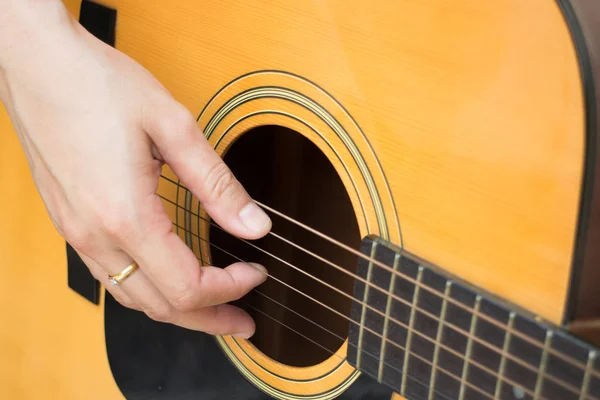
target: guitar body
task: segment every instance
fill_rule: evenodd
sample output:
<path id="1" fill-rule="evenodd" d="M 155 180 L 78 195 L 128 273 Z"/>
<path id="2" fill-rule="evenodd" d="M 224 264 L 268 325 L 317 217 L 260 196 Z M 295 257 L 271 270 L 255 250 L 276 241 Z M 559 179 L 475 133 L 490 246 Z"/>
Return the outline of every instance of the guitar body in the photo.
<path id="1" fill-rule="evenodd" d="M 593 289 L 600 281 L 597 137 L 600 75 L 600 6 L 592 0 L 410 1 L 385 2 L 299 1 L 218 2 L 102 0 L 104 8 L 67 0 L 71 12 L 148 69 L 197 117 L 199 125 L 254 198 L 356 250 L 369 234 L 461 280 L 511 310 L 521 310 L 535 320 L 559 327 L 600 317 L 600 298 Z M 224 266 L 239 259 L 262 262 L 286 286 L 270 279 L 244 300 L 259 326 L 251 341 L 213 337 L 153 321 L 118 304 L 90 279 L 54 228 L 37 193 L 7 114 L 0 112 L 0 266 L 0 398 L 121 399 L 422 399 L 420 392 L 387 387 L 384 363 L 371 374 L 358 357 L 350 363 L 353 300 L 358 290 L 352 274 L 360 274 L 357 256 L 275 215 L 273 231 L 330 261 L 320 261 L 271 237 L 256 243 L 262 252 L 223 234 L 210 223 L 202 208 L 166 166 L 158 188 L 177 231 L 203 263 Z M 386 322 L 401 315 L 384 308 Z M 314 299 L 340 312 L 334 314 Z M 386 349 L 376 349 L 382 360 Z"/>

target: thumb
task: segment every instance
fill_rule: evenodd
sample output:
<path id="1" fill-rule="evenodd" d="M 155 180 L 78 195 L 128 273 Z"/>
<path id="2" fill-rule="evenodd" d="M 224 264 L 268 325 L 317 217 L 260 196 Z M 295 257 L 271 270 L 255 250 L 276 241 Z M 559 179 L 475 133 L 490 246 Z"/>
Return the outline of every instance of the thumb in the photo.
<path id="1" fill-rule="evenodd" d="M 265 212 L 254 202 L 238 180 L 208 142 L 189 111 L 174 101 L 169 106 L 163 107 L 160 116 L 151 116 L 145 130 L 151 137 L 161 156 L 185 185 L 199 200 L 213 219 L 231 234 L 249 239 L 257 239 L 267 234 L 271 228 L 272 222 Z"/>

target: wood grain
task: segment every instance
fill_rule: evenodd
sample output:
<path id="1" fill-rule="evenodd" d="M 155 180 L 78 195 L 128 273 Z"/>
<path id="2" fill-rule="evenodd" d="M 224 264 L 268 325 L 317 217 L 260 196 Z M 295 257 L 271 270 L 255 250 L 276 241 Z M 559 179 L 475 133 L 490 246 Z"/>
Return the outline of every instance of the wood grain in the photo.
<path id="1" fill-rule="evenodd" d="M 317 87 L 321 87 L 338 101 L 361 129 L 346 120 L 342 124 L 365 156 L 368 169 L 374 174 L 391 240 L 466 280 L 554 322 L 560 322 L 565 309 L 577 219 L 584 153 L 584 113 L 577 59 L 566 24 L 554 0 L 442 1 L 348 2 L 318 1 L 193 2 L 186 0 L 104 0 L 103 4 L 117 8 L 117 47 L 147 67 L 194 115 L 199 115 L 214 94 L 233 79 L 256 70 L 283 70 L 313 81 L 315 87 L 297 87 L 335 115 L 344 114 Z M 0 155 L 1 218 L 0 251 L 3 275 L 0 281 L 0 398 L 38 398 L 45 393 L 63 399 L 120 399 L 105 358 L 101 309 L 84 302 L 67 288 L 64 245 L 47 218 L 6 115 L 2 111 Z M 335 168 L 349 167 L 342 177 L 352 196 L 363 233 L 381 233 L 370 193 L 355 162 L 343 150 Z M 292 104 L 265 100 L 250 103 L 235 111 L 242 114 L 275 108 L 302 117 L 333 141 L 336 133 L 308 112 Z M 77 15 L 77 1 L 67 1 L 72 12 Z M 385 175 L 393 202 L 387 198 Z M 309 136 L 308 130 L 297 126 L 299 132 Z M 356 191 L 349 190 L 352 182 L 358 182 Z M 274 84 L 269 79 L 252 83 Z M 365 199 L 364 214 L 359 199 Z"/>
<path id="2" fill-rule="evenodd" d="M 227 82 L 250 71 L 277 69 L 292 72 L 318 83 L 342 103 L 367 135 L 392 187 L 406 249 L 464 278 L 555 322 L 561 320 L 568 282 L 581 179 L 584 136 L 582 93 L 576 56 L 564 18 L 554 1 L 538 0 L 527 2 L 506 0 L 490 3 L 467 1 L 451 5 L 445 1 L 357 3 L 350 8 L 339 2 L 221 2 L 200 7 L 195 2 L 175 1 L 165 8 L 160 1 L 112 1 L 103 2 L 119 9 L 117 46 L 152 71 L 193 114 L 199 114 L 210 98 Z"/>

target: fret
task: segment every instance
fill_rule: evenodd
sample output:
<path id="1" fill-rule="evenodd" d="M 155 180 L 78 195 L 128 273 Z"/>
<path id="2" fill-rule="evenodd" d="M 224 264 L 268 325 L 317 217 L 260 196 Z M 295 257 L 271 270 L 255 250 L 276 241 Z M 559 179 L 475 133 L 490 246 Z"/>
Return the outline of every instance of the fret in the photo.
<path id="1" fill-rule="evenodd" d="M 385 354 L 387 338 L 388 336 L 390 315 L 392 307 L 392 303 L 393 297 L 388 294 L 387 298 L 385 316 L 383 328 L 382 342 L 381 345 L 379 367 L 377 380 L 381 383 L 383 381 L 383 377 L 385 362 Z M 396 253 L 394 260 L 393 267 L 393 271 L 390 282 L 389 289 L 389 293 L 395 293 L 395 285 L 397 273 L 401 258 L 400 254 Z"/>
<path id="2" fill-rule="evenodd" d="M 416 287 L 415 283 L 403 278 L 408 277 L 416 281 L 418 273 L 418 264 L 412 260 L 406 257 L 400 256 L 398 263 L 397 270 L 399 275 L 395 277 L 390 304 L 388 324 L 386 333 L 387 341 L 385 344 L 385 355 L 382 379 L 382 383 L 398 391 L 400 387 L 404 370 L 405 349 L 408 336 L 408 328 L 410 320 L 410 315 L 413 308 L 412 303 Z M 393 257 L 389 257 L 388 265 L 393 266 L 395 260 Z M 389 305 L 387 301 L 382 303 L 382 310 Z M 375 371 L 374 379 L 377 379 L 379 371 Z M 391 284 L 391 277 L 387 282 Z M 410 387 L 411 381 L 406 385 Z"/>
<path id="3" fill-rule="evenodd" d="M 596 374 L 600 374 L 600 356 L 593 357 L 592 365 L 593 365 L 591 370 L 589 382 L 587 390 L 588 394 L 588 400 L 593 398 L 589 396 L 594 396 L 595 399 L 600 399 L 600 376 Z M 598 354 L 598 348 L 593 348 L 588 350 L 593 350 Z"/>
<path id="4" fill-rule="evenodd" d="M 589 349 L 581 342 L 575 341 L 565 333 L 557 330 L 553 330 L 551 342 L 549 348 L 549 353 L 547 357 L 547 364 L 543 371 L 545 375 L 540 398 L 552 400 L 554 399 L 567 400 L 579 400 L 581 389 L 583 386 L 585 378 L 585 365 L 588 361 L 589 355 Z M 582 366 L 576 367 L 559 355 L 567 356 Z M 557 378 L 558 382 L 555 382 L 553 378 Z"/>
<path id="5" fill-rule="evenodd" d="M 505 336 L 504 344 L 502 350 L 501 360 L 500 365 L 498 379 L 494 398 L 495 400 L 500 399 L 502 384 L 504 377 L 505 370 L 508 350 L 510 346 L 511 337 L 511 333 L 513 328 L 516 315 L 516 312 L 511 312 L 509 318 L 507 326 L 507 330 Z"/>
<path id="6" fill-rule="evenodd" d="M 428 399 L 432 400 L 435 392 L 436 374 L 438 362 L 441 341 L 444 324 L 446 317 L 446 313 L 448 300 L 453 282 L 451 281 L 447 281 L 446 284 L 440 317 L 438 324 L 438 328 L 437 332 L 433 359 L 431 375 L 429 387 L 429 395 Z"/>
<path id="7" fill-rule="evenodd" d="M 466 386 L 465 384 L 467 380 L 470 360 L 472 351 L 476 328 L 477 320 L 477 315 L 480 309 L 482 297 L 479 294 L 476 298 L 476 300 L 474 308 L 474 312 L 471 318 L 470 330 L 465 353 L 465 358 L 463 362 L 463 366 L 460 387 L 459 400 L 463 400 L 466 392 Z"/>
<path id="8" fill-rule="evenodd" d="M 412 306 L 410 315 L 407 338 L 405 349 L 404 360 L 404 367 L 402 371 L 401 391 L 399 392 L 403 395 L 405 394 L 408 374 L 409 362 L 409 358 L 411 349 L 415 319 L 416 311 L 416 304 L 417 306 L 420 290 L 420 285 L 422 281 L 424 268 L 425 267 L 419 266 L 418 271 L 416 282 L 417 282 L 414 293 L 412 302 Z"/>
<path id="9" fill-rule="evenodd" d="M 548 328 L 540 324 L 537 320 L 517 314 L 514 321 L 513 331 L 508 352 L 512 357 L 507 358 L 504 371 L 504 375 L 509 381 L 505 380 L 502 391 L 502 395 L 518 389 L 523 391 L 525 395 L 524 399 L 531 399 L 535 392 L 539 376 L 539 367 L 543 362 L 544 344 L 547 334 Z"/>
<path id="10" fill-rule="evenodd" d="M 362 350 L 364 334 L 365 330 L 364 331 L 368 299 L 370 285 L 366 284 L 364 289 L 364 293 L 360 323 L 358 337 L 357 351 L 356 368 L 360 370 L 362 358 Z M 375 252 L 377 247 L 377 242 L 373 241 L 371 245 L 370 260 L 368 265 L 368 269 L 366 281 L 370 283 L 372 281 L 373 265 L 373 260 L 375 256 Z"/>
<path id="11" fill-rule="evenodd" d="M 510 315 L 509 310 L 499 304 L 489 300 L 482 294 L 480 309 L 471 356 L 471 360 L 476 361 L 493 371 L 498 371 L 501 360 L 501 350 L 505 342 L 506 328 Z M 490 392 L 492 395 L 495 390 L 496 382 L 495 380 Z"/>
<path id="12" fill-rule="evenodd" d="M 464 355 L 467 350 L 469 335 L 469 331 L 472 324 L 472 310 L 475 305 L 477 299 L 477 295 L 473 291 L 457 282 L 453 281 L 451 294 L 448 301 L 444 323 L 444 330 L 442 335 L 438 361 L 438 371 L 436 374 L 436 391 L 444 396 L 448 399 L 458 399 L 461 386 L 461 379 L 464 363 Z M 465 310 L 456 304 L 460 304 L 468 308 Z M 468 387 L 473 390 L 477 385 L 476 384 Z M 465 399 L 470 399 L 468 390 Z"/>
<path id="13" fill-rule="evenodd" d="M 588 357 L 588 361 L 586 367 L 583 383 L 579 400 L 585 400 L 588 396 L 591 374 L 595 360 L 597 356 L 597 351 L 590 351 Z"/>
<path id="14" fill-rule="evenodd" d="M 353 323 L 349 328 L 348 363 L 366 375 L 411 400 L 469 400 L 473 399 L 542 400 L 600 400 L 600 379 L 592 372 L 600 372 L 600 364 L 596 349 L 561 328 L 550 325 L 538 318 L 516 309 L 449 275 L 376 238 L 369 236 L 361 242 L 361 251 L 366 257 L 359 260 L 356 273 L 362 279 L 356 280 L 351 315 Z"/>
<path id="15" fill-rule="evenodd" d="M 534 398 L 538 399 L 541 396 L 543 383 L 548 363 L 548 350 L 552 340 L 553 331 L 547 330 L 546 334 L 546 338 L 544 342 L 543 352 L 541 358 L 539 371 L 534 394 Z"/>

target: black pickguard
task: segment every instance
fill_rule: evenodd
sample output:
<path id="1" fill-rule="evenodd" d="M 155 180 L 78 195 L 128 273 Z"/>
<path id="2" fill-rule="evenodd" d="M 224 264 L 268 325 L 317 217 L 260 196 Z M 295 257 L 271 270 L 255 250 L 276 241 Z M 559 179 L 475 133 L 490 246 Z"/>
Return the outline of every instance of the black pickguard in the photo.
<path id="1" fill-rule="evenodd" d="M 224 400 L 262 400 L 271 398 L 248 382 L 225 356 L 212 336 L 151 320 L 142 313 L 125 308 L 107 294 L 105 304 L 105 328 L 107 355 L 114 378 L 123 395 L 130 400 L 156 400 L 160 399 L 179 400 Z M 344 394 L 337 398 L 344 400 L 389 400 L 393 392 L 363 374 Z"/>
<path id="2" fill-rule="evenodd" d="M 105 327 L 107 355 L 116 383 L 127 399 L 268 399 L 269 397 L 244 379 L 224 355 L 212 336 L 153 321 L 143 314 L 120 306 L 111 296 L 107 294 L 105 308 Z M 569 311 L 565 316 L 565 322 L 576 316 L 597 315 L 599 309 L 594 283 L 597 279 L 586 279 L 597 274 L 595 266 L 600 253 L 592 250 L 600 232 L 596 225 L 590 222 L 590 216 L 597 215 L 600 202 L 593 202 L 600 192 L 596 180 L 598 141 L 596 140 L 598 119 L 594 100 L 598 91 L 594 86 L 591 64 L 597 62 L 593 55 L 591 61 L 586 46 L 586 37 L 592 30 L 592 18 L 583 18 L 593 2 L 580 0 L 557 0 L 573 33 L 585 85 L 587 135 L 586 140 L 586 170 L 572 280 Z M 106 42 L 114 45 L 115 12 L 85 0 L 82 5 L 81 22 L 87 29 Z M 98 297 L 98 285 L 69 248 L 69 287 L 96 304 Z M 364 374 L 340 399 L 389 399 L 392 392 Z M 576 14 L 583 21 L 585 30 L 579 30 Z M 587 282 L 594 287 L 590 290 L 584 290 Z M 572 2 L 575 6 L 575 11 L 571 7 Z"/>
<path id="3" fill-rule="evenodd" d="M 246 380 L 222 352 L 213 336 L 185 329 L 169 324 L 155 322 L 142 313 L 124 308 L 107 292 L 105 303 L 105 335 L 107 356 L 116 383 L 124 396 L 130 400 L 151 400 L 158 399 L 181 400 L 193 399 L 212 400 L 259 400 L 271 398 Z M 117 12 L 95 2 L 84 0 L 81 7 L 80 23 L 90 32 L 110 45 L 115 45 L 115 31 Z M 98 304 L 98 283 L 91 275 L 76 253 L 69 247 L 69 284 L 74 291 Z M 361 376 L 339 399 L 368 400 L 389 400 L 393 392 L 366 376 Z"/>

